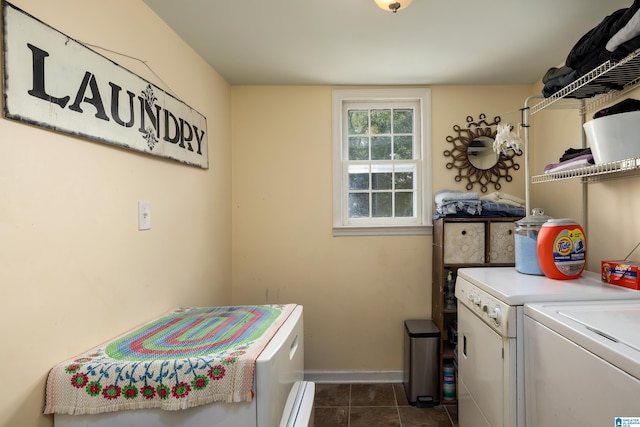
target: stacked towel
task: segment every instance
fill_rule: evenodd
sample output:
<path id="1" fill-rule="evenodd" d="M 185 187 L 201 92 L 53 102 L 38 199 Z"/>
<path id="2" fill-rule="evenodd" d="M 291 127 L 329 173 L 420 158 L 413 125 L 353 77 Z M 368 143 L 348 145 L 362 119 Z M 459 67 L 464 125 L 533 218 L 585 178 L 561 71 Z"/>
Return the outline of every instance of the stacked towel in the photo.
<path id="1" fill-rule="evenodd" d="M 577 158 L 577 157 L 585 155 L 592 154 L 591 148 L 587 147 L 588 148 L 568 148 L 559 159 L 560 160 L 557 161 L 562 162 Z"/>
<path id="2" fill-rule="evenodd" d="M 516 196 L 502 192 L 493 192 L 481 197 L 480 199 L 482 203 L 483 215 L 495 217 L 505 217 L 507 216 L 522 217 L 526 215 L 526 201 Z"/>
<path id="3" fill-rule="evenodd" d="M 592 154 L 585 154 L 568 160 L 557 163 L 550 164 L 544 167 L 544 174 L 549 174 L 557 172 L 565 171 L 590 166 L 594 164 L 594 159 Z"/>
<path id="4" fill-rule="evenodd" d="M 439 192 L 435 195 L 436 211 L 438 214 L 445 215 L 464 213 L 471 215 L 479 215 L 482 210 L 481 203 L 476 192 L 465 192 L 444 190 Z"/>
<path id="5" fill-rule="evenodd" d="M 518 197 L 506 193 L 500 192 L 494 192 L 481 197 L 480 200 L 483 201 L 492 202 L 498 204 L 504 204 L 509 205 L 515 207 L 521 208 L 525 207 L 526 201 Z"/>
<path id="6" fill-rule="evenodd" d="M 566 171 L 589 166 L 594 165 L 594 159 L 590 148 L 568 148 L 559 159 L 558 163 L 553 163 L 549 164 L 544 167 L 544 173 L 549 174 L 557 172 Z"/>
<path id="7" fill-rule="evenodd" d="M 458 191 L 442 190 L 435 195 L 435 200 L 436 204 L 444 203 L 453 201 L 470 200 L 478 200 L 478 192 L 464 192 Z"/>
<path id="8" fill-rule="evenodd" d="M 436 207 L 436 213 L 434 219 L 446 217 L 512 217 L 521 217 L 526 215 L 525 205 L 525 201 L 518 197 L 502 192 L 495 192 L 481 197 L 475 192 L 464 192 L 444 190 L 437 193 L 435 197 Z"/>
<path id="9" fill-rule="evenodd" d="M 482 217 L 522 217 L 526 216 L 526 211 L 525 206 L 521 207 L 506 203 L 499 203 L 493 202 L 486 200 L 482 200 Z"/>

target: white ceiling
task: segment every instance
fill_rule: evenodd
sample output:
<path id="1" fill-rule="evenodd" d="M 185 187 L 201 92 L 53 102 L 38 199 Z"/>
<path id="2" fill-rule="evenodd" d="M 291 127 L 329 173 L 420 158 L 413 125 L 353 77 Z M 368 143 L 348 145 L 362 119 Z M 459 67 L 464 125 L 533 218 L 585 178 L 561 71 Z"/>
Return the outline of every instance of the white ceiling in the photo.
<path id="1" fill-rule="evenodd" d="M 379 9 L 373 0 L 143 0 L 146 4 L 171 27 L 231 85 L 443 85 L 530 84 L 540 80 L 549 68 L 563 63 L 569 51 L 584 34 L 617 9 L 629 7 L 633 0 L 414 0 L 409 7 L 394 14 Z"/>

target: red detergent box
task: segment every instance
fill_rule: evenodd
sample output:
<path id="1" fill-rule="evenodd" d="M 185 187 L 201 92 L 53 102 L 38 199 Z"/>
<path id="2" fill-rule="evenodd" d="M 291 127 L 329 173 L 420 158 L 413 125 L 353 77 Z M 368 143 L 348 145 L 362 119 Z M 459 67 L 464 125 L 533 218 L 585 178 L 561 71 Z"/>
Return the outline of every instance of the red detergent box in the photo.
<path id="1" fill-rule="evenodd" d="M 638 272 L 640 268 L 640 263 L 635 261 L 615 260 L 601 261 L 602 268 L 601 271 L 601 277 L 603 281 L 612 284 L 636 290 L 640 290 L 640 284 Z"/>

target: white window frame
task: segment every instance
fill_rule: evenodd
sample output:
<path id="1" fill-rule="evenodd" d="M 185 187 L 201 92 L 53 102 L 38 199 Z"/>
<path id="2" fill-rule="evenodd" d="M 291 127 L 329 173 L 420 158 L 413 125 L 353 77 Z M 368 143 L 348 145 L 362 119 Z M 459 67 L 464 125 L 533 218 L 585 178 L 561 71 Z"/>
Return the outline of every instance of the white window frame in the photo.
<path id="1" fill-rule="evenodd" d="M 358 235 L 419 235 L 432 234 L 431 137 L 431 90 L 426 88 L 403 88 L 401 89 L 372 89 L 334 90 L 332 96 L 333 160 L 333 236 Z M 364 103 L 379 102 L 382 109 L 384 103 L 390 104 L 399 101 L 407 101 L 418 102 L 415 118 L 416 133 L 415 138 L 420 139 L 413 145 L 419 153 L 415 159 L 417 166 L 416 182 L 417 188 L 417 217 L 408 222 L 406 218 L 392 219 L 384 222 L 374 219 L 361 219 L 350 221 L 348 215 L 348 175 L 345 162 L 348 158 L 348 145 L 345 139 L 347 123 L 345 105 L 360 102 Z"/>

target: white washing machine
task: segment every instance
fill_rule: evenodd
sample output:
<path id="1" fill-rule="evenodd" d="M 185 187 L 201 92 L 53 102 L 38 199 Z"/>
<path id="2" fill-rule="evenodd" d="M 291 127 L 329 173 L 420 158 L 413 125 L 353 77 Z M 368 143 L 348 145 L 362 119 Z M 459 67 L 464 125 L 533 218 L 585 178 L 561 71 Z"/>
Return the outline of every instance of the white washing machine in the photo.
<path id="1" fill-rule="evenodd" d="M 640 426 L 640 301 L 614 301 L 528 304 L 524 306 L 525 322 L 524 328 L 525 342 L 525 398 L 527 427 L 569 426 Z"/>

